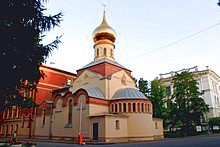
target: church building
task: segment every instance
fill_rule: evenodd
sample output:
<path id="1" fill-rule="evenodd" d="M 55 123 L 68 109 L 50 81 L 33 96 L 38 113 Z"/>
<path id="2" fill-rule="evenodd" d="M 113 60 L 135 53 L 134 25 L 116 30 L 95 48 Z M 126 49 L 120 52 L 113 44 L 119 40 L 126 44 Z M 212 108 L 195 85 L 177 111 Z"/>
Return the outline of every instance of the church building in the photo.
<path id="1" fill-rule="evenodd" d="M 116 33 L 114 29 L 107 24 L 105 11 L 104 13 L 102 23 L 95 29 L 92 35 L 92 38 L 94 42 L 94 61 L 77 70 L 76 78 L 71 86 L 52 91 L 53 94 L 49 101 L 45 101 L 38 107 L 35 128 L 35 137 L 40 138 L 46 138 L 68 140 L 76 141 L 79 135 L 83 135 L 83 141 L 96 142 L 117 142 L 140 141 L 159 139 L 163 139 L 163 124 L 161 119 L 153 118 L 152 115 L 152 101 L 137 89 L 131 75 L 131 71 L 117 62 L 115 60 L 114 56 Z"/>

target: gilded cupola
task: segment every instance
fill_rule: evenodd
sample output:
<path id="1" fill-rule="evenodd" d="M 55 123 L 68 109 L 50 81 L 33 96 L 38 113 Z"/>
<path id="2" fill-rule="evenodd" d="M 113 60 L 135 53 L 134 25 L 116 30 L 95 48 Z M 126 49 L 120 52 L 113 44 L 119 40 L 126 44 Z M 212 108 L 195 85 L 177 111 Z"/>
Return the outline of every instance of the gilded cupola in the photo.
<path id="1" fill-rule="evenodd" d="M 93 31 L 92 37 L 95 44 L 94 45 L 95 52 L 94 53 L 94 60 L 98 60 L 101 59 L 106 58 L 110 60 L 114 60 L 114 50 L 115 46 L 114 43 L 116 39 L 116 33 L 114 29 L 108 25 L 107 21 L 106 20 L 106 15 L 105 10 L 103 14 L 103 19 L 101 24 Z"/>
<path id="2" fill-rule="evenodd" d="M 93 31 L 92 37 L 94 42 L 96 43 L 98 41 L 105 39 L 107 39 L 114 43 L 116 38 L 116 33 L 114 29 L 108 25 L 107 21 L 106 20 L 106 16 L 105 11 L 104 11 L 102 23 Z"/>

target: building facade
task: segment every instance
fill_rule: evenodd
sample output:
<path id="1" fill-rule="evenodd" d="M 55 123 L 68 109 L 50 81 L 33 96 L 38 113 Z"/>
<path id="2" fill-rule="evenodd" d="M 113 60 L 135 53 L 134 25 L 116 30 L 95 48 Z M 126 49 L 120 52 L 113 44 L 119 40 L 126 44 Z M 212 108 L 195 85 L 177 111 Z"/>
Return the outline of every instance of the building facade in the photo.
<path id="1" fill-rule="evenodd" d="M 76 141 L 79 135 L 83 136 L 84 141 L 116 142 L 120 141 L 141 141 L 159 139 L 163 138 L 163 130 L 162 119 L 152 118 L 152 102 L 141 93 L 135 86 L 135 84 L 131 76 L 131 71 L 115 61 L 114 54 L 115 47 L 116 33 L 107 23 L 105 13 L 104 14 L 102 22 L 94 31 L 92 36 L 94 43 L 94 61 L 77 70 L 77 76 L 73 84 L 73 86 L 68 89 L 61 88 L 61 89 L 53 91 L 52 101 L 49 105 L 46 101 L 39 106 L 37 115 L 35 136 L 39 138 L 45 138 L 60 139 L 71 140 Z"/>
<path id="2" fill-rule="evenodd" d="M 38 69 L 44 74 L 44 79 L 40 79 L 35 89 L 26 79 L 23 83 L 22 82 L 19 92 L 22 96 L 28 99 L 33 99 L 36 104 L 39 105 L 45 101 L 49 101 L 52 96 L 52 91 L 62 88 L 66 87 L 71 86 L 76 77 L 76 75 L 72 73 L 64 71 L 43 65 Z M 35 120 L 36 113 L 37 113 L 35 108 L 24 108 L 22 109 L 18 106 L 14 106 L 9 109 L 7 109 L 4 111 L 0 113 L 0 137 L 10 138 L 14 132 L 15 131 L 17 130 L 17 133 L 18 137 L 26 137 L 24 138 L 30 137 L 34 137 L 35 127 L 34 127 L 36 123 Z"/>
<path id="3" fill-rule="evenodd" d="M 202 98 L 203 98 L 206 104 L 208 104 L 210 109 L 208 113 L 206 114 L 205 115 L 205 121 L 206 121 L 210 118 L 216 117 L 220 117 L 220 77 L 212 70 L 208 67 L 206 67 L 207 69 L 199 71 L 197 66 L 194 67 L 177 71 L 173 71 L 165 74 L 160 74 L 160 79 L 164 84 L 168 92 L 171 94 L 173 93 L 173 88 L 172 79 L 175 74 L 183 71 L 187 71 L 192 72 L 194 77 L 197 81 L 200 92 L 203 92 Z"/>

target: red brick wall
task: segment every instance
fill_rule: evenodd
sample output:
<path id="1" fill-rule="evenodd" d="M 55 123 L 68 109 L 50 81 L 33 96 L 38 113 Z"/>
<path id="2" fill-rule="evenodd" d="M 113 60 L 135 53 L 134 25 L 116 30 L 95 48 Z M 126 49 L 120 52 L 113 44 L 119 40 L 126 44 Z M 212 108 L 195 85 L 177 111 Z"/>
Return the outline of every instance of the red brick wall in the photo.
<path id="1" fill-rule="evenodd" d="M 62 88 L 66 83 L 67 85 L 67 80 L 70 79 L 71 79 L 73 83 L 76 78 L 76 75 L 68 72 L 53 68 L 44 66 L 43 66 L 39 69 L 45 74 L 44 79 L 40 79 L 39 82 L 38 86 L 37 84 L 37 89 L 35 97 L 35 101 L 37 104 L 41 104 L 44 100 L 48 100 L 50 99 L 52 95 L 52 91 L 55 90 Z"/>
<path id="2" fill-rule="evenodd" d="M 42 89 L 38 88 L 37 92 L 36 93 L 36 98 L 35 102 L 38 104 L 40 104 L 45 100 L 49 100 L 49 99 L 51 96 L 52 92 L 50 90 Z"/>
<path id="3" fill-rule="evenodd" d="M 47 71 L 43 70 L 43 71 L 45 75 L 44 79 L 40 79 L 40 83 L 41 82 L 53 85 L 60 86 L 64 86 L 64 83 L 65 85 L 67 81 L 67 77 L 64 75 L 56 73 L 50 72 L 52 71 Z"/>

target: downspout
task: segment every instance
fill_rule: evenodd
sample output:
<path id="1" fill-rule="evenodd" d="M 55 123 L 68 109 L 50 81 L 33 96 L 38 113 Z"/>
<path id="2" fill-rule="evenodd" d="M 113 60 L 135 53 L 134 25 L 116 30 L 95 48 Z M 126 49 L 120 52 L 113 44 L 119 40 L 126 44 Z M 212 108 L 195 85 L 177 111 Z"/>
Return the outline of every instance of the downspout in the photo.
<path id="1" fill-rule="evenodd" d="M 34 120 L 33 124 L 34 123 L 33 130 L 32 134 L 33 133 L 32 135 L 34 139 L 35 137 L 36 123 L 36 119 L 37 115 L 35 114 L 37 114 L 36 110 L 37 112 L 37 108 L 35 105 L 34 110 Z M 35 103 L 36 101 L 36 90 L 35 88 L 33 93 L 34 101 Z"/>

